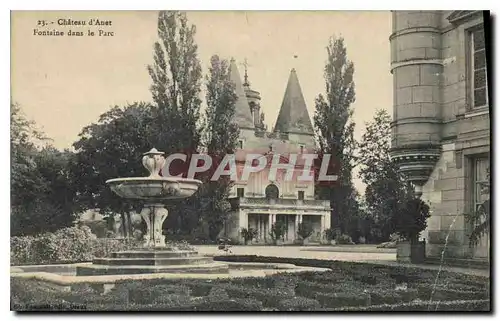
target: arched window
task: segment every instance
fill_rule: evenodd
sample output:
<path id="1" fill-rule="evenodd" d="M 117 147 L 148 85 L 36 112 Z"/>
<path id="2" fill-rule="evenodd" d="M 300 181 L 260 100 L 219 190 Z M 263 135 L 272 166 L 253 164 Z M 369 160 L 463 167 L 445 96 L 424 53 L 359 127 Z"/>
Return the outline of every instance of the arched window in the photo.
<path id="1" fill-rule="evenodd" d="M 271 184 L 267 186 L 265 190 L 265 194 L 267 199 L 277 199 L 279 196 L 279 190 L 277 186 L 273 184 Z"/>

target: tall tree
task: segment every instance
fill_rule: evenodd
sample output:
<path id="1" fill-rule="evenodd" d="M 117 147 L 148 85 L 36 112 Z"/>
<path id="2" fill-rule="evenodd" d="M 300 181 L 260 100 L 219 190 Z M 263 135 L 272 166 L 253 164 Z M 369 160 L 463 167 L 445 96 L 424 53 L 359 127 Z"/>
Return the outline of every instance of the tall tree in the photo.
<path id="1" fill-rule="evenodd" d="M 386 110 L 377 110 L 376 114 L 371 122 L 366 123 L 366 130 L 362 137 L 359 147 L 360 168 L 360 176 L 366 185 L 365 198 L 369 213 L 373 219 L 374 225 L 372 230 L 377 234 L 377 241 L 387 241 L 389 237 L 395 230 L 394 219 L 397 215 L 398 203 L 402 201 L 408 191 L 407 185 L 403 177 L 398 171 L 396 164 L 390 158 L 390 148 L 391 130 L 390 126 L 391 118 Z"/>
<path id="2" fill-rule="evenodd" d="M 201 66 L 197 54 L 197 46 L 194 40 L 196 30 L 195 26 L 189 24 L 185 13 L 170 11 L 160 11 L 157 26 L 159 40 L 154 45 L 154 63 L 147 67 L 152 80 L 151 90 L 154 102 L 155 120 L 163 128 L 168 128 L 168 131 L 158 131 L 156 147 L 167 153 L 179 152 L 183 151 L 194 154 L 200 144 L 200 132 L 196 126 L 199 122 L 201 101 L 199 96 L 201 91 L 202 75 Z"/>
<path id="3" fill-rule="evenodd" d="M 155 137 L 154 121 L 151 106 L 144 103 L 135 103 L 122 108 L 117 106 L 100 116 L 98 122 L 85 127 L 79 135 L 80 139 L 73 144 L 76 151 L 76 159 L 72 168 L 72 179 L 78 187 L 78 201 L 84 209 L 98 209 L 104 214 L 119 213 L 122 217 L 122 222 L 129 222 L 128 216 L 130 212 L 138 209 L 140 203 L 123 199 L 115 195 L 105 183 L 106 180 L 119 177 L 145 176 L 146 172 L 142 165 L 141 154 L 149 150 Z M 123 233 L 127 236 L 130 232 L 130 227 L 125 224 Z"/>
<path id="4" fill-rule="evenodd" d="M 352 170 L 354 166 L 354 154 L 356 143 L 353 136 L 355 124 L 352 120 L 353 111 L 351 104 L 355 101 L 354 64 L 347 57 L 347 51 L 342 37 L 338 38 L 332 37 L 327 45 L 327 60 L 324 70 L 324 77 L 326 86 L 325 95 L 321 94 L 316 98 L 314 120 L 317 138 L 320 149 L 319 154 L 331 154 L 338 167 L 338 181 L 333 185 L 327 185 L 319 184 L 317 190 L 320 197 L 330 199 L 332 208 L 332 227 L 339 227 L 344 234 L 348 231 L 349 215 L 356 215 L 357 210 L 356 193 L 352 181 Z"/>
<path id="5" fill-rule="evenodd" d="M 235 104 L 237 97 L 232 83 L 229 77 L 229 64 L 227 60 L 221 59 L 216 55 L 211 57 L 211 64 L 209 68 L 209 73 L 206 77 L 206 97 L 207 107 L 205 113 L 205 119 L 204 142 L 207 152 L 213 159 L 212 169 L 201 177 L 205 183 L 200 194 L 201 196 L 201 207 L 203 215 L 203 219 L 208 225 L 208 235 L 211 240 L 215 239 L 222 228 L 225 220 L 230 210 L 230 205 L 227 198 L 231 187 L 231 182 L 228 177 L 222 177 L 217 181 L 210 180 L 216 168 L 225 155 L 234 153 L 239 135 L 239 127 L 232 121 L 235 111 Z"/>
<path id="6" fill-rule="evenodd" d="M 35 123 L 26 119 L 18 105 L 12 103 L 11 108 L 11 235 L 31 235 L 43 232 L 48 232 L 72 225 L 75 218 L 74 214 L 77 210 L 74 200 L 75 196 L 75 191 L 69 176 L 69 165 L 73 158 L 73 154 L 68 151 L 61 152 L 50 146 L 49 140 L 42 132 L 37 129 Z"/>

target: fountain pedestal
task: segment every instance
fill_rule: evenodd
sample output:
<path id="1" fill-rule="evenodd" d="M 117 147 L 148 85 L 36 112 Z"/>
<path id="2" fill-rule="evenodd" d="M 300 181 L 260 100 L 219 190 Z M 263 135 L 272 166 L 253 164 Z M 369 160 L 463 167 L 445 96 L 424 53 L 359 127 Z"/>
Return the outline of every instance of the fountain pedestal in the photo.
<path id="1" fill-rule="evenodd" d="M 136 274 L 161 273 L 220 274 L 228 273 L 228 265 L 220 262 L 216 262 L 210 257 L 201 256 L 195 251 L 178 251 L 158 248 L 154 249 L 150 248 L 144 248 L 112 253 L 112 257 L 94 259 L 92 265 L 84 265 L 78 266 L 76 272 L 77 276 L 92 275 L 113 275 Z"/>
<path id="2" fill-rule="evenodd" d="M 166 247 L 165 237 L 162 233 L 163 223 L 168 215 L 168 211 L 165 207 L 164 203 L 174 199 L 180 199 L 188 197 L 195 193 L 202 182 L 198 180 L 173 177 L 163 177 L 158 174 L 166 163 L 162 152 L 153 149 L 149 152 L 144 154 L 142 161 L 143 165 L 151 174 L 147 177 L 117 178 L 106 182 L 117 195 L 123 198 L 145 200 L 146 204 L 140 213 L 146 224 L 147 230 L 144 236 L 144 243 L 143 248 L 113 253 L 111 257 L 94 259 L 92 265 L 77 266 L 77 275 L 102 275 L 160 273 L 228 273 L 228 265 L 214 261 L 209 257 L 199 256 L 196 251 L 181 251 Z"/>
<path id="3" fill-rule="evenodd" d="M 168 211 L 163 204 L 146 204 L 140 213 L 142 217 L 146 223 L 146 232 L 144 236 L 144 246 L 147 248 L 152 248 L 165 247 L 166 245 L 165 238 L 162 233 L 163 231 L 162 227 L 164 222 L 168 215 Z"/>

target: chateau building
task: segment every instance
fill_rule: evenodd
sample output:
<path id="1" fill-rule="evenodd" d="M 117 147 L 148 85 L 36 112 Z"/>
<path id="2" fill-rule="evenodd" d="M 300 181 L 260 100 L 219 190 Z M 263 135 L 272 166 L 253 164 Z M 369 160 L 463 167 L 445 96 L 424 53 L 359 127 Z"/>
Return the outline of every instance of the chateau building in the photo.
<path id="1" fill-rule="evenodd" d="M 236 156 L 236 165 L 238 172 L 238 178 L 229 195 L 232 206 L 232 212 L 221 233 L 228 238 L 244 242 L 240 231 L 244 228 L 251 228 L 257 231 L 257 236 L 253 243 L 264 244 L 272 242 L 270 231 L 274 223 L 281 221 L 286 227 L 283 243 L 293 243 L 297 238 L 298 225 L 302 222 L 310 222 L 314 231 L 308 239 L 312 242 L 320 242 L 324 236 L 324 230 L 330 227 L 330 201 L 315 200 L 314 180 L 306 181 L 296 179 L 303 173 L 304 162 L 300 154 L 314 153 L 315 147 L 314 132 L 296 72 L 293 68 L 290 73 L 280 111 L 273 130 L 268 133 L 263 122 L 264 117 L 261 111 L 260 93 L 250 88 L 246 69 L 243 83 L 234 59 L 230 63 L 230 79 L 234 83 L 237 96 L 234 120 L 241 128 Z M 259 172 L 250 174 L 247 179 L 241 176 L 248 154 L 258 154 L 267 159 L 267 166 Z M 280 164 L 290 163 L 289 154 L 298 154 L 296 163 L 286 170 L 277 170 L 274 177 L 270 166 L 274 159 L 279 159 Z M 287 179 L 288 174 L 291 178 Z"/>
<path id="2" fill-rule="evenodd" d="M 473 212 L 488 196 L 480 186 L 488 179 L 487 174 L 490 163 L 490 125 L 485 33 L 482 11 L 396 11 L 392 13 L 391 58 L 391 70 L 394 81 L 394 120 L 392 126 L 392 156 L 399 164 L 400 170 L 406 174 L 415 185 L 417 194 L 430 205 L 431 213 L 427 228 L 423 235 L 426 240 L 426 255 L 429 260 L 440 260 L 443 253 L 445 258 L 489 260 L 489 235 L 484 236 L 478 247 L 468 246 L 471 227 L 464 214 Z"/>

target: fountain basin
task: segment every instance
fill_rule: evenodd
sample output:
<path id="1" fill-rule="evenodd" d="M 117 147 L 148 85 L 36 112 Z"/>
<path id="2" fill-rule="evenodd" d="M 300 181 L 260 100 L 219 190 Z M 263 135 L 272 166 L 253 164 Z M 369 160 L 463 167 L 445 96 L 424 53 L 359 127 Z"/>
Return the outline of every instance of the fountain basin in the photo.
<path id="1" fill-rule="evenodd" d="M 190 197 L 197 191 L 202 182 L 198 180 L 193 179 L 170 177 L 140 177 L 118 178 L 107 180 L 106 182 L 114 193 L 123 198 L 132 199 L 140 199 L 150 201 L 172 200 Z"/>

